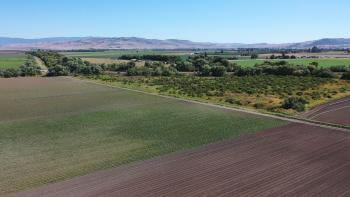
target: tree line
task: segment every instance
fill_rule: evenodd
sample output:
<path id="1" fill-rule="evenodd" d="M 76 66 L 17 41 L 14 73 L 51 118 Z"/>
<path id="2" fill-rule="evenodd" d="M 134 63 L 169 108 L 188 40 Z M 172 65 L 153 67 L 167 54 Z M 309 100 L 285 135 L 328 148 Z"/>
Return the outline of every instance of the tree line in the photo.
<path id="1" fill-rule="evenodd" d="M 160 71 L 165 70 L 166 75 L 170 74 L 171 75 L 178 74 L 184 72 L 190 72 L 200 76 L 209 76 L 220 77 L 229 74 L 237 76 L 271 75 L 284 76 L 311 76 L 325 78 L 335 78 L 339 75 L 342 75 L 341 79 L 347 79 L 350 71 L 350 66 L 341 65 L 337 65 L 326 68 L 320 67 L 317 62 L 313 62 L 308 65 L 295 65 L 283 60 L 279 61 L 266 61 L 261 64 L 257 64 L 252 67 L 244 67 L 231 62 L 224 58 L 219 56 L 214 56 L 196 55 L 198 56 L 181 57 L 177 57 L 174 63 L 165 65 L 166 62 L 161 61 L 159 62 L 146 62 L 146 67 L 137 67 L 132 63 L 113 64 L 102 67 L 106 70 L 122 72 L 127 72 L 130 76 L 141 75 L 147 76 L 152 75 L 162 75 Z M 163 60 L 167 58 L 159 58 Z M 163 55 L 158 55 L 161 56 L 167 56 Z"/>
<path id="2" fill-rule="evenodd" d="M 81 58 L 73 57 L 67 57 L 63 55 L 53 51 L 49 51 L 37 50 L 39 51 L 35 51 L 29 52 L 30 55 L 35 56 L 41 59 L 45 64 L 48 68 L 48 71 L 47 76 L 57 76 L 78 75 L 80 74 L 85 75 L 97 75 L 102 73 L 103 69 L 99 65 L 93 64 L 87 61 L 83 61 Z"/>
<path id="3" fill-rule="evenodd" d="M 4 77 L 23 76 L 32 76 L 40 73 L 40 68 L 37 66 L 34 58 L 29 56 L 35 56 L 41 59 L 48 68 L 47 76 L 85 75 L 97 75 L 101 74 L 105 71 L 124 72 L 129 76 L 171 76 L 180 74 L 184 72 L 190 72 L 195 75 L 209 77 L 209 76 L 220 77 L 227 75 L 240 76 L 272 75 L 281 76 L 311 76 L 323 78 L 335 78 L 340 74 L 342 79 L 350 80 L 350 67 L 342 65 L 338 66 L 332 66 L 328 68 L 319 67 L 318 63 L 314 62 L 309 65 L 297 65 L 291 64 L 286 61 L 266 61 L 261 64 L 257 64 L 252 67 L 244 67 L 231 62 L 224 58 L 219 56 L 211 56 L 199 55 L 186 57 L 162 55 L 142 55 L 147 59 L 152 59 L 155 61 L 146 61 L 144 66 L 136 66 L 135 62 L 131 61 L 127 63 L 101 64 L 93 64 L 76 57 L 67 57 L 57 52 L 51 51 L 38 50 L 36 51 L 28 52 L 29 57 L 25 64 L 18 69 L 8 69 L 0 71 L 0 76 Z"/>

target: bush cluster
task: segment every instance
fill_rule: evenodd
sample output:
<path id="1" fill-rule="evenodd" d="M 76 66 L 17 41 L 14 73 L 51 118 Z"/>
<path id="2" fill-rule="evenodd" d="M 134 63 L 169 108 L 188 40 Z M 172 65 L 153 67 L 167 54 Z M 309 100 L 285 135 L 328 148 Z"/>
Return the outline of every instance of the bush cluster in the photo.
<path id="1" fill-rule="evenodd" d="M 282 108 L 287 109 L 293 109 L 299 112 L 305 111 L 305 107 L 308 103 L 304 98 L 300 97 L 290 97 L 285 99 L 282 105 Z"/>
<path id="2" fill-rule="evenodd" d="M 195 57 L 190 57 L 187 59 L 178 59 L 173 66 L 175 68 L 179 71 L 182 72 L 196 72 L 201 76 L 214 76 L 219 77 L 224 76 L 227 72 L 231 72 L 235 70 L 235 67 L 237 67 L 237 64 L 231 63 L 226 59 L 222 57 L 218 56 L 211 57 L 205 56 L 193 56 Z"/>
<path id="3" fill-rule="evenodd" d="M 39 75 L 41 74 L 41 70 L 39 66 L 37 65 L 35 60 L 32 56 L 28 56 L 26 62 L 18 68 L 0 69 L 0 77 L 7 78 L 17 77 L 22 76 L 34 76 Z"/>
<path id="4" fill-rule="evenodd" d="M 288 76 L 311 76 L 323 78 L 335 78 L 336 74 L 329 69 L 325 68 L 318 68 L 312 65 L 307 66 L 301 65 L 297 65 L 289 64 L 289 63 L 285 61 L 281 61 L 275 62 L 266 61 L 262 64 L 258 64 L 253 67 L 240 67 L 242 66 L 235 67 L 234 74 L 234 75 L 241 76 L 267 75 Z"/>
<path id="5" fill-rule="evenodd" d="M 347 72 L 342 75 L 341 79 L 346 80 L 350 80 L 350 71 L 348 72 Z"/>
<path id="6" fill-rule="evenodd" d="M 129 62 L 127 63 L 120 63 L 106 64 L 102 64 L 100 65 L 103 70 L 118 72 L 125 72 L 129 69 L 135 67 L 136 67 L 136 66 L 135 62 Z"/>
<path id="7" fill-rule="evenodd" d="M 181 58 L 179 56 L 169 55 L 123 55 L 119 57 L 119 59 L 124 60 L 130 60 L 134 59 L 139 60 L 158 61 L 170 63 L 173 63 L 179 59 Z"/>
<path id="8" fill-rule="evenodd" d="M 331 98 L 340 89 L 332 90 L 325 90 L 318 87 L 328 83 L 336 83 L 336 80 L 326 78 L 290 76 L 276 76 L 272 75 L 250 76 L 239 77 L 235 76 L 215 77 L 183 76 L 182 75 L 166 77 L 126 77 L 104 76 L 96 78 L 106 81 L 111 82 L 117 81 L 127 84 L 134 84 L 151 86 L 156 87 L 159 92 L 163 92 L 187 97 L 206 98 L 212 98 L 224 101 L 231 104 L 240 105 L 249 105 L 259 109 L 264 109 L 274 111 L 281 109 L 291 109 L 297 111 L 304 111 L 309 101 L 318 100 L 325 98 Z M 284 101 L 280 104 L 276 103 L 266 103 L 263 99 L 259 101 L 245 100 L 243 98 L 263 98 L 271 97 Z"/>
<path id="9" fill-rule="evenodd" d="M 50 51 L 45 51 L 40 50 L 36 51 L 30 52 L 30 54 L 39 58 L 43 61 L 48 68 L 48 76 L 66 76 L 70 74 L 74 74 L 75 75 L 79 74 L 86 75 L 97 75 L 102 73 L 104 71 L 103 70 L 100 65 L 92 64 L 79 58 L 73 57 L 66 57 L 56 52 Z"/>
<path id="10" fill-rule="evenodd" d="M 281 98 L 293 96 L 296 92 L 300 92 L 303 96 L 303 92 L 311 88 L 315 88 L 325 83 L 332 82 L 332 79 L 309 77 L 285 76 L 262 75 L 260 76 L 250 76 L 238 77 L 232 76 L 209 78 L 190 76 L 163 77 L 152 80 L 153 84 L 162 87 L 162 90 L 167 91 L 175 90 L 184 95 L 189 96 L 195 96 L 199 97 L 204 95 L 211 96 L 221 96 L 228 92 L 241 94 L 254 95 L 275 95 L 281 97 Z"/>
<path id="11" fill-rule="evenodd" d="M 146 62 L 144 67 L 137 67 L 135 66 L 127 70 L 127 75 L 130 76 L 171 76 L 177 74 L 177 70 L 174 68 L 170 66 L 167 66 L 162 63 L 156 62 L 150 63 L 152 62 Z"/>

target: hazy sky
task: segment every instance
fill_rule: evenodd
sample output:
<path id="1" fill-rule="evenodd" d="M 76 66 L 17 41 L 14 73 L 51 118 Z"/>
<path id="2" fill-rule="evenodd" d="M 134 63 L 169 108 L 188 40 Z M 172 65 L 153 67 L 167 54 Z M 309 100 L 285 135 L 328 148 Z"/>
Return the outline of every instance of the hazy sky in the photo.
<path id="1" fill-rule="evenodd" d="M 174 38 L 198 41 L 225 42 L 242 42 L 246 43 L 267 42 L 274 43 L 304 41 L 327 37 L 345 37 L 350 38 L 350 0 L 344 0 L 212 0 L 1 0 L 0 13 L 0 36 L 34 38 L 64 36 L 106 36 L 110 37 L 131 36 L 162 39 Z"/>

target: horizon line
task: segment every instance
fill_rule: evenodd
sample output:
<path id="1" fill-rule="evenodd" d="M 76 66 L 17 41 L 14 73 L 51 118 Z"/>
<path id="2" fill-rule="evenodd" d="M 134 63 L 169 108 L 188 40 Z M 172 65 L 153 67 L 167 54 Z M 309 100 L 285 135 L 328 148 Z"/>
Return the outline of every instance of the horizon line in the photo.
<path id="1" fill-rule="evenodd" d="M 151 40 L 164 40 L 162 41 L 169 40 L 174 40 L 187 41 L 199 43 L 204 43 L 223 44 L 248 44 L 246 45 L 253 44 L 270 44 L 274 45 L 283 44 L 289 44 L 307 42 L 320 40 L 327 39 L 350 39 L 350 38 L 340 37 L 331 37 L 317 38 L 310 40 L 299 41 L 291 42 L 284 42 L 280 43 L 270 42 L 256 42 L 252 43 L 238 42 L 225 42 L 205 41 L 196 41 L 188 39 L 170 38 L 165 39 L 153 38 L 144 37 L 132 36 L 93 36 L 89 35 L 91 36 L 62 36 L 34 37 L 18 37 L 4 36 L 0 36 L 0 38 L 16 39 L 35 40 L 45 39 L 56 38 L 135 38 Z"/>

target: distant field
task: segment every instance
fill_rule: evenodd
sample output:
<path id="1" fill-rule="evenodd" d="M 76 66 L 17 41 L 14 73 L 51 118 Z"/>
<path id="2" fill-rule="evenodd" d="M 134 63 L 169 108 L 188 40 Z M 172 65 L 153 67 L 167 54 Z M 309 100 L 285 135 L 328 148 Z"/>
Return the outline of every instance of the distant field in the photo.
<path id="1" fill-rule="evenodd" d="M 350 59 L 341 59 L 329 58 L 327 59 L 297 59 L 285 60 L 287 61 L 294 64 L 304 65 L 308 65 L 312 62 L 318 62 L 320 66 L 325 67 L 333 66 L 338 65 L 343 65 L 350 66 Z M 234 60 L 230 62 L 234 62 L 238 64 L 239 65 L 249 67 L 253 66 L 256 64 L 260 64 L 267 60 L 265 60 Z M 268 60 L 269 61 L 282 61 L 280 60 Z"/>
<path id="2" fill-rule="evenodd" d="M 88 58 L 118 58 L 123 55 L 152 55 L 156 54 L 165 55 L 175 55 L 182 56 L 189 55 L 193 52 L 179 51 L 163 51 L 145 50 L 110 50 L 112 51 L 96 52 L 67 52 L 61 53 L 67 56 L 73 57 Z"/>
<path id="3" fill-rule="evenodd" d="M 91 58 L 110 58 L 114 59 L 118 58 L 122 55 L 169 55 L 182 56 L 186 57 L 196 52 L 194 51 L 169 51 L 163 50 L 165 51 L 145 50 L 110 50 L 112 51 L 98 52 L 62 52 L 62 55 L 63 54 L 70 57 Z M 251 57 L 249 56 L 240 56 L 232 52 L 226 52 L 222 53 L 216 52 L 207 52 L 208 57 L 209 56 L 218 56 L 226 58 L 231 58 L 236 57 L 240 59 L 248 59 Z"/>
<path id="4" fill-rule="evenodd" d="M 96 63 L 101 61 L 97 59 L 104 59 L 103 62 L 110 62 L 114 60 L 107 60 L 109 59 L 116 59 L 123 55 L 148 55 L 153 54 L 166 55 L 170 55 L 187 56 L 192 54 L 194 52 L 188 51 L 165 51 L 143 50 L 138 51 L 136 50 L 110 50 L 112 51 L 98 52 L 67 52 L 61 53 L 71 57 L 90 58 L 88 60 Z M 293 64 L 308 65 L 312 62 L 318 62 L 321 67 L 327 67 L 337 65 L 350 65 L 350 58 L 325 58 L 321 59 L 295 59 L 285 60 Z M 243 57 L 235 55 L 233 52 L 225 52 L 223 53 L 213 52 L 206 53 L 210 56 L 219 56 L 227 58 L 237 57 L 241 60 L 233 60 L 230 62 L 234 62 L 242 66 L 247 66 L 247 67 L 262 63 L 267 60 L 263 59 L 254 60 L 248 59 L 251 57 Z M 268 60 L 271 61 L 281 61 L 279 60 Z"/>
<path id="5" fill-rule="evenodd" d="M 16 79 L 0 79 L 0 173 L 0 196 L 9 193 L 23 190 L 89 173 L 96 171 L 177 151 L 181 151 L 216 141 L 234 138 L 242 135 L 285 124 L 284 122 L 267 118 L 200 105 L 123 90 L 116 89 L 67 78 L 20 78 Z"/>
<path id="6" fill-rule="evenodd" d="M 112 64 L 116 63 L 114 64 L 127 63 L 131 61 L 127 60 L 120 60 L 108 58 L 81 58 L 85 61 L 87 61 L 94 64 Z M 145 61 L 137 61 L 136 64 L 138 66 L 143 66 L 145 65 Z"/>
<path id="7" fill-rule="evenodd" d="M 300 58 L 305 57 L 309 57 L 316 56 L 319 58 L 350 58 L 350 53 L 349 53 L 345 51 L 328 51 L 324 52 L 314 53 L 307 52 L 291 53 L 285 54 L 291 56 L 293 55 Z M 258 56 L 262 59 L 265 59 L 270 57 L 272 55 L 279 56 L 282 54 L 280 53 L 276 53 L 272 54 L 261 54 Z"/>
<path id="8" fill-rule="evenodd" d="M 15 68 L 16 68 L 23 64 L 25 61 L 26 56 L 23 54 L 1 54 L 0 52 L 0 69 Z"/>

